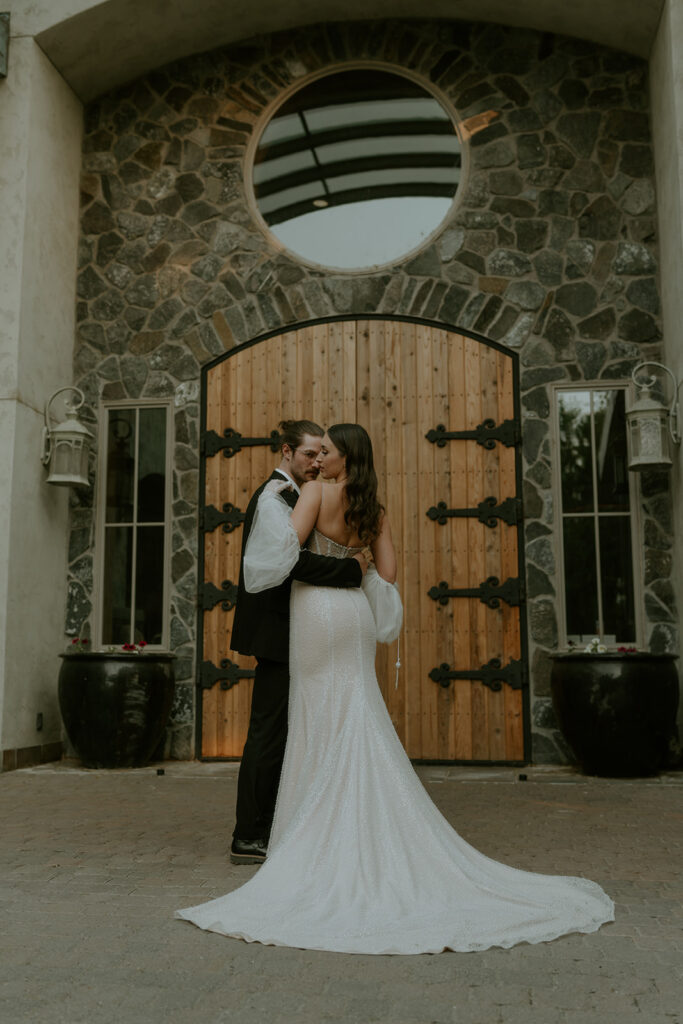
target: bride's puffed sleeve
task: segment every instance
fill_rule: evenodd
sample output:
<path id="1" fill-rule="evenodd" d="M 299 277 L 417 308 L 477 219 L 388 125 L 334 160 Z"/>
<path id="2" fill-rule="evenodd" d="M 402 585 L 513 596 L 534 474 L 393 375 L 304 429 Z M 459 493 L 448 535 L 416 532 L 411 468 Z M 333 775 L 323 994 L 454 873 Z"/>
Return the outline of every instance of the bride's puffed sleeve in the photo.
<path id="1" fill-rule="evenodd" d="M 375 621 L 378 641 L 384 643 L 390 643 L 398 637 L 401 629 L 403 618 L 403 608 L 397 585 L 389 583 L 380 576 L 375 566 L 371 564 L 368 568 L 361 585 L 370 605 Z"/>
<path id="2" fill-rule="evenodd" d="M 268 485 L 260 495 L 244 555 L 244 578 L 246 591 L 256 593 L 280 585 L 289 575 L 299 559 L 300 549 L 298 536 L 290 521 L 291 509 L 277 491 Z"/>

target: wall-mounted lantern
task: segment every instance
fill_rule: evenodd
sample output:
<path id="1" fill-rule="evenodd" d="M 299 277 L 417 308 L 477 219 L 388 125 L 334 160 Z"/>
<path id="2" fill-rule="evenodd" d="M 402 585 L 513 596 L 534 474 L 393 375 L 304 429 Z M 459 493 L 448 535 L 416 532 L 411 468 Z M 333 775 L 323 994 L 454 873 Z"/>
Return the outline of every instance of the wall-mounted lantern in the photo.
<path id="1" fill-rule="evenodd" d="M 646 361 L 637 365 L 632 372 L 632 379 L 638 391 L 638 397 L 626 414 L 630 443 L 630 456 L 629 470 L 640 471 L 648 469 L 670 469 L 672 462 L 669 447 L 669 436 L 675 445 L 680 443 L 678 391 L 682 382 L 678 382 L 670 369 L 661 363 L 650 361 Z M 673 384 L 673 396 L 669 409 L 650 393 L 657 382 L 656 374 L 638 378 L 637 374 L 646 366 L 652 366 L 664 371 L 671 377 Z"/>
<path id="2" fill-rule="evenodd" d="M 88 469 L 90 446 L 94 436 L 79 420 L 76 414 L 78 409 L 84 404 L 84 395 L 77 387 L 67 386 L 56 391 L 45 404 L 45 426 L 43 430 L 43 449 L 41 462 L 49 468 L 47 483 L 65 486 L 89 486 Z M 73 397 L 64 400 L 63 404 L 66 411 L 66 419 L 53 425 L 50 419 L 50 407 L 57 396 L 65 392 L 71 392 Z"/>

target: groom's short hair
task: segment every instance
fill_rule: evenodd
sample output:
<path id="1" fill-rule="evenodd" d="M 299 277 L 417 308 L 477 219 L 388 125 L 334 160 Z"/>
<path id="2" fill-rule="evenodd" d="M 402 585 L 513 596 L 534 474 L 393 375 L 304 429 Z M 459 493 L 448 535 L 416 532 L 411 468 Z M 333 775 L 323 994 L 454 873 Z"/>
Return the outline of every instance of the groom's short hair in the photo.
<path id="1" fill-rule="evenodd" d="M 286 444 L 294 451 L 302 442 L 305 435 L 311 435 L 321 437 L 324 435 L 324 429 L 314 422 L 309 420 L 304 419 L 302 420 L 284 420 L 279 423 L 280 435 L 280 442 L 281 446 Z"/>

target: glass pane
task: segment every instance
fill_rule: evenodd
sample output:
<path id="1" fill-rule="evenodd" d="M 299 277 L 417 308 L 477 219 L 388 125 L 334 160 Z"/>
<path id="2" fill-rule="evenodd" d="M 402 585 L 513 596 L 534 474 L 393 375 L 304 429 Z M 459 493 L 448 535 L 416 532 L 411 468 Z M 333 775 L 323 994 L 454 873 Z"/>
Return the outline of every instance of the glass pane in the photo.
<path id="1" fill-rule="evenodd" d="M 615 635 L 618 642 L 634 642 L 636 634 L 634 604 L 630 519 L 626 516 L 599 517 L 603 616 L 605 633 Z"/>
<path id="2" fill-rule="evenodd" d="M 111 523 L 132 522 L 133 513 L 135 439 L 135 409 L 112 409 L 108 414 L 106 485 L 106 521 Z"/>
<path id="3" fill-rule="evenodd" d="M 562 504 L 564 512 L 593 512 L 593 495 L 591 453 L 590 391 L 568 391 L 558 393 L 562 490 Z"/>
<path id="4" fill-rule="evenodd" d="M 160 645 L 162 641 L 162 621 L 164 582 L 163 574 L 164 562 L 164 527 L 138 527 L 137 542 L 136 594 L 135 627 L 135 643 L 144 640 L 148 643 Z"/>
<path id="5" fill-rule="evenodd" d="M 167 414 L 165 408 L 141 408 L 139 412 L 138 488 L 138 522 L 164 522 L 166 457 L 166 428 Z"/>
<path id="6" fill-rule="evenodd" d="M 594 522 L 593 517 L 569 517 L 564 519 L 563 527 L 564 547 L 566 622 L 567 634 L 597 635 L 599 630 Z"/>
<path id="7" fill-rule="evenodd" d="M 102 640 L 103 644 L 122 644 L 130 641 L 131 604 L 132 527 L 110 527 L 105 529 L 105 562 L 104 566 Z"/>
<path id="8" fill-rule="evenodd" d="M 441 224 L 451 207 L 460 180 L 461 146 L 450 115 L 432 95 L 410 79 L 385 71 L 365 68 L 339 72 L 320 78 L 294 93 L 276 112 L 261 137 L 255 159 L 253 178 L 255 195 L 262 216 L 280 242 L 304 258 L 327 266 L 354 269 L 387 263 L 408 253 Z"/>
<path id="9" fill-rule="evenodd" d="M 625 412 L 625 395 L 623 390 L 598 391 L 593 394 L 599 511 L 629 511 L 629 482 Z"/>

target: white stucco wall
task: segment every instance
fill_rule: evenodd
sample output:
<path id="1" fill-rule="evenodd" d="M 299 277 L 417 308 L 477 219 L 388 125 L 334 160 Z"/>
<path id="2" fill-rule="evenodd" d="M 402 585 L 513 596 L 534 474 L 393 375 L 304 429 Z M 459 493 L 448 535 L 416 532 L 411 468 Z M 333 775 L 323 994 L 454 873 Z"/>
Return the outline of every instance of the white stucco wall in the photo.
<path id="1" fill-rule="evenodd" d="M 74 334 L 75 291 L 82 108 L 75 96 L 32 39 L 13 37 L 11 43 L 9 76 L 0 83 L 0 137 L 4 140 L 0 170 L 0 471 L 2 475 L 0 510 L 0 682 L 1 747 L 6 750 L 52 743 L 62 738 L 56 699 L 57 654 L 63 647 L 68 493 L 47 485 L 39 459 L 44 403 L 54 389 L 70 382 Z M 35 730 L 37 712 L 45 715 L 42 733 Z"/>
<path id="2" fill-rule="evenodd" d="M 678 0 L 667 0 L 651 57 L 651 83 L 653 135 L 655 154 L 660 246 L 661 287 L 665 361 L 680 381 L 683 377 L 683 4 Z M 674 575 L 679 611 L 679 635 L 683 639 L 683 445 L 678 447 L 672 476 L 675 525 Z M 683 701 L 679 710 L 679 730 L 683 738 Z M 679 661 L 679 676 L 683 677 L 683 670 Z"/>

